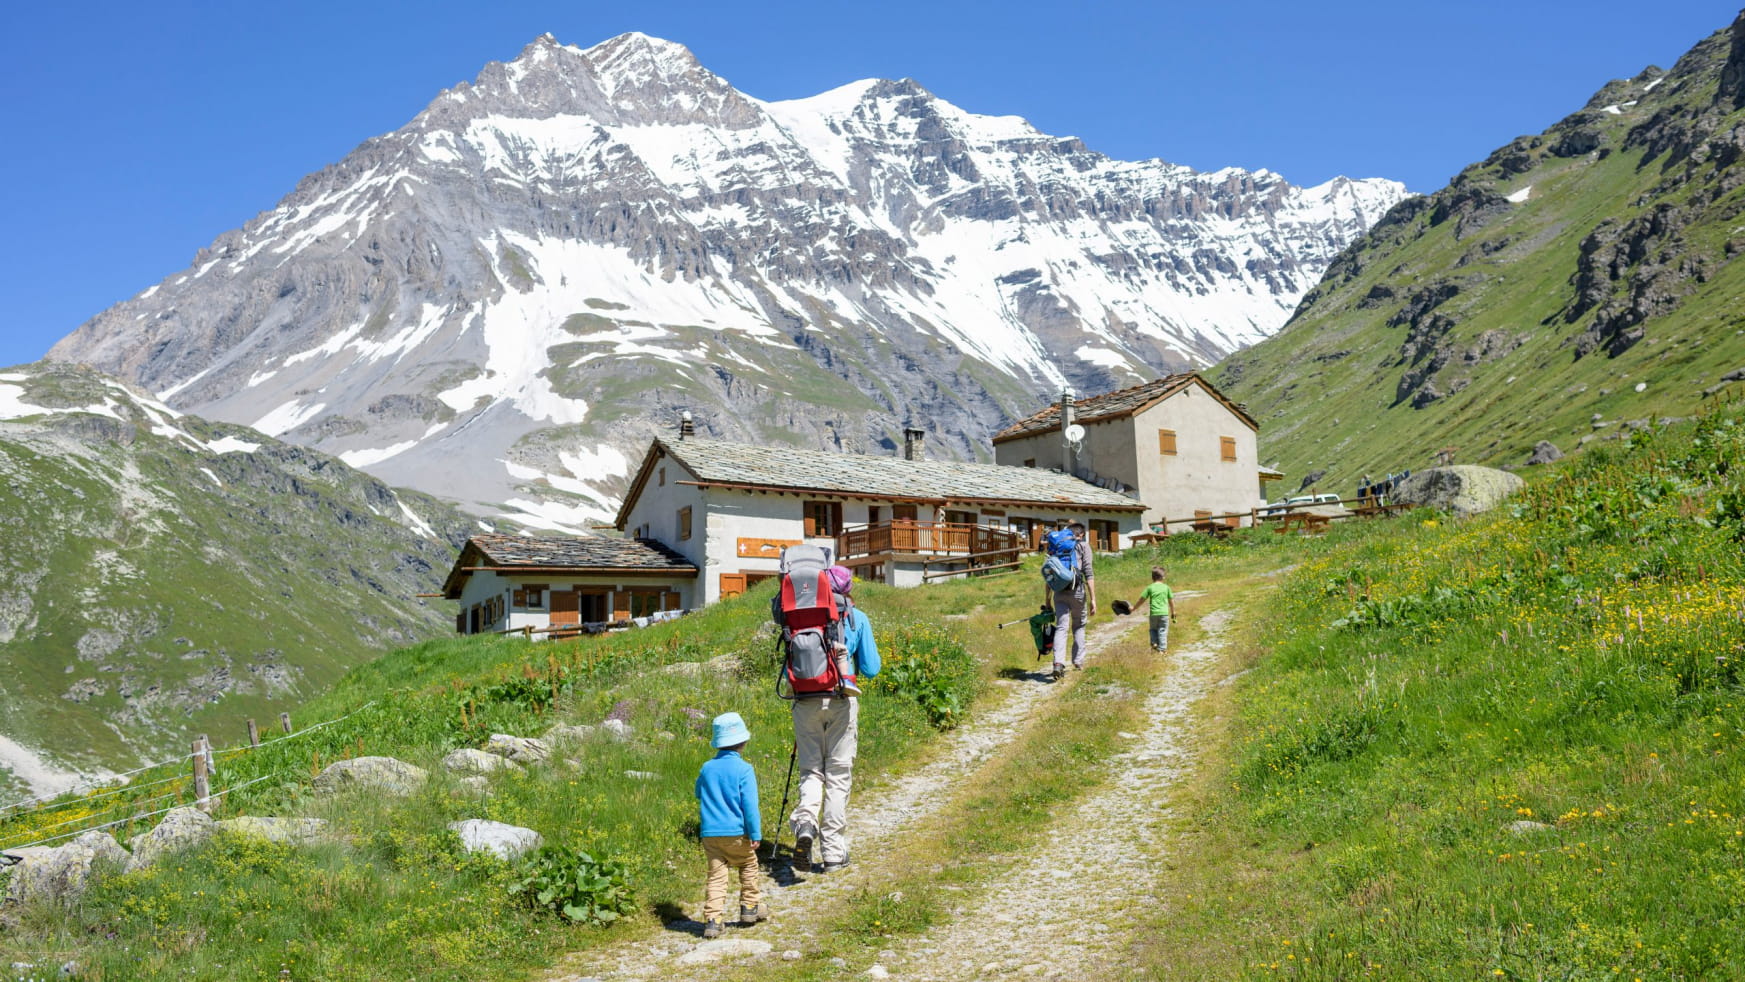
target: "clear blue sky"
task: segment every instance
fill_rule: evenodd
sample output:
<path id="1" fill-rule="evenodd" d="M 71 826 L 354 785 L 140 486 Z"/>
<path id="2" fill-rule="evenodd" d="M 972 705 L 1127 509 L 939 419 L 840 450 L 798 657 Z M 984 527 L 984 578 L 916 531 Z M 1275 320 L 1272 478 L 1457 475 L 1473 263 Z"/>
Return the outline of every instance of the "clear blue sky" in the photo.
<path id="1" fill-rule="evenodd" d="M 909 77 L 971 112 L 1023 115 L 1046 133 L 1081 136 L 1092 149 L 1123 159 L 1158 157 L 1202 169 L 1266 167 L 1301 185 L 1340 175 L 1392 177 L 1426 193 L 1512 137 L 1541 130 L 1577 108 L 1607 80 L 1672 62 L 1695 42 L 1730 23 L 1738 8 L 1718 1 L 1344 0 L 1032 2 L 692 2 L 305 0 L 294 3 L 20 2 L 0 12 L 0 60 L 9 74 L 0 148 L 0 366 L 32 361 L 91 315 L 186 267 L 198 248 L 275 204 L 302 176 L 339 159 L 362 140 L 403 126 L 443 88 L 474 77 L 487 61 L 510 59 L 541 32 L 581 47 L 634 29 L 687 44 L 710 70 L 765 100 L 805 96 L 864 77 Z"/>

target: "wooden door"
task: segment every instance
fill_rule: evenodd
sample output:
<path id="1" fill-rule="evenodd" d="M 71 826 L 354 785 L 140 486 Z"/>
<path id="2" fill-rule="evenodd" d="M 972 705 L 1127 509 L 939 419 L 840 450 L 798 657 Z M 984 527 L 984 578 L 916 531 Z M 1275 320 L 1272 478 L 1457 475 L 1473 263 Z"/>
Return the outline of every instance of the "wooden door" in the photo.
<path id="1" fill-rule="evenodd" d="M 738 596 L 744 593 L 747 586 L 745 573 L 720 573 L 719 578 L 719 593 L 721 599 Z"/>
<path id="2" fill-rule="evenodd" d="M 574 625 L 579 623 L 579 594 L 575 589 L 553 590 L 550 595 L 550 624 L 555 625 Z"/>

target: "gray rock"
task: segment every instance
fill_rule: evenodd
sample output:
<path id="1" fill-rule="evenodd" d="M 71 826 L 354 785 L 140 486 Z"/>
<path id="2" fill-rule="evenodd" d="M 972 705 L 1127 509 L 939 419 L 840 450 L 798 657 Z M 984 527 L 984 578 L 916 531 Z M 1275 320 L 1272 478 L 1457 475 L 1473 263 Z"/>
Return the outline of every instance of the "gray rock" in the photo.
<path id="1" fill-rule="evenodd" d="M 634 737 L 634 728 L 625 721 L 617 719 L 609 719 L 600 724 L 599 730 L 619 741 L 628 741 Z"/>
<path id="2" fill-rule="evenodd" d="M 10 850 L 7 854 L 21 858 L 11 869 L 7 882 L 7 896 L 10 901 L 22 904 L 49 903 L 69 903 L 83 894 L 96 867 L 107 865 L 119 870 L 124 868 L 131 857 L 107 831 L 90 831 L 61 846 L 39 846 Z"/>
<path id="3" fill-rule="evenodd" d="M 1550 829 L 1554 827 L 1548 824 L 1530 820 L 1518 820 L 1508 824 L 1507 829 L 1511 834 L 1524 835 Z"/>
<path id="4" fill-rule="evenodd" d="M 594 727 L 583 724 L 558 724 L 549 729 L 540 739 L 550 746 L 581 743 L 594 733 Z"/>
<path id="5" fill-rule="evenodd" d="M 701 942 L 693 949 L 678 957 L 675 963 L 683 965 L 698 965 L 714 963 L 729 958 L 753 956 L 768 954 L 772 949 L 770 942 L 742 939 L 717 938 Z"/>
<path id="6" fill-rule="evenodd" d="M 473 775 L 460 778 L 455 782 L 461 791 L 478 795 L 482 797 L 492 797 L 493 793 L 490 787 L 489 779 L 481 775 Z"/>
<path id="7" fill-rule="evenodd" d="M 651 781 L 659 780 L 661 776 L 657 773 L 637 770 L 626 770 L 623 774 L 627 777 L 638 780 Z"/>
<path id="8" fill-rule="evenodd" d="M 501 770 L 520 770 L 521 766 L 504 756 L 472 748 L 460 748 L 452 751 L 443 758 L 442 765 L 446 770 L 454 774 L 471 775 L 489 774 Z"/>
<path id="9" fill-rule="evenodd" d="M 544 762 L 550 755 L 550 746 L 544 741 L 537 738 L 520 737 L 506 734 L 493 734 L 481 749 L 486 753 L 493 754 L 521 764 Z"/>
<path id="10" fill-rule="evenodd" d="M 409 795 L 427 780 L 427 771 L 416 766 L 390 757 L 380 756 L 367 756 L 334 762 L 312 781 L 316 793 L 331 794 L 347 790 L 377 791 L 397 795 Z"/>
<path id="11" fill-rule="evenodd" d="M 788 961 L 796 961 L 802 959 L 802 953 L 797 950 L 790 949 L 782 952 L 781 959 Z"/>
<path id="12" fill-rule="evenodd" d="M 1395 490 L 1394 501 L 1418 507 L 1426 507 L 1453 512 L 1456 516 L 1465 517 L 1484 512 L 1494 507 L 1526 484 L 1521 477 L 1497 469 L 1472 465 L 1452 465 L 1432 468 L 1414 473 Z"/>
<path id="13" fill-rule="evenodd" d="M 319 841 L 326 836 L 329 824 L 326 820 L 317 818 L 241 816 L 216 823 L 219 829 L 230 833 L 262 839 L 273 842 L 295 845 L 308 845 Z"/>
<path id="14" fill-rule="evenodd" d="M 1537 443 L 1526 462 L 1529 465 L 1539 465 L 1549 463 L 1561 459 L 1564 455 L 1556 446 L 1549 441 L 1542 440 Z"/>
<path id="15" fill-rule="evenodd" d="M 848 966 L 846 960 L 840 957 L 833 957 L 829 960 L 829 964 L 833 967 L 837 967 L 839 968 Z"/>
<path id="16" fill-rule="evenodd" d="M 874 964 L 865 973 L 869 978 L 878 979 L 884 979 L 889 977 L 889 972 L 882 964 Z"/>
<path id="17" fill-rule="evenodd" d="M 467 852 L 489 851 L 505 860 L 512 860 L 525 853 L 540 847 L 544 841 L 542 836 L 534 830 L 493 821 L 477 819 L 469 819 L 449 823 L 448 828 L 458 833 Z"/>
<path id="18" fill-rule="evenodd" d="M 127 865 L 129 871 L 152 866 L 166 856 L 192 848 L 208 841 L 217 832 L 217 823 L 206 813 L 194 807 L 180 807 L 167 812 L 157 826 L 147 832 L 132 838 L 129 843 L 132 853 Z"/>

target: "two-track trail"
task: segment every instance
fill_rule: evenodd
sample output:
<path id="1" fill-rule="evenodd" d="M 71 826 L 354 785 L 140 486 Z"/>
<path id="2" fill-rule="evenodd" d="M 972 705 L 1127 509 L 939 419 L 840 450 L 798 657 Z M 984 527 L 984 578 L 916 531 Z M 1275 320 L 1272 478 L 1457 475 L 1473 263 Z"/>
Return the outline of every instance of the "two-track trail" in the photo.
<path id="1" fill-rule="evenodd" d="M 1201 617 L 1198 643 L 1172 650 L 1147 695 L 1140 732 L 1119 734 L 1128 746 L 1106 761 L 1097 789 L 1066 807 L 1033 855 L 1020 858 L 972 892 L 966 905 L 920 936 L 891 942 L 873 973 L 901 979 L 944 980 L 1007 972 L 1048 979 L 1116 978 L 1127 917 L 1141 909 L 1168 847 L 1159 832 L 1170 819 L 1166 800 L 1193 761 L 1187 730 L 1192 708 L 1216 683 L 1215 673 L 1230 614 L 1223 608 Z M 853 863 L 844 871 L 793 877 L 781 861 L 767 896 L 775 917 L 750 930 L 731 930 L 720 940 L 700 943 L 695 922 L 677 922 L 659 937 L 634 939 L 574 953 L 544 978 L 553 982 L 642 979 L 716 979 L 726 972 L 754 967 L 757 977 L 784 977 L 783 953 L 814 951 L 840 901 L 874 883 L 871 858 L 904 850 L 904 840 L 952 806 L 953 795 L 1040 721 L 1046 706 L 1074 683 L 1051 684 L 1028 677 L 995 682 L 1006 690 L 992 707 L 943 739 L 929 758 L 883 788 L 857 793 L 849 803 Z M 1092 622 L 1085 642 L 1091 658 L 1119 643 L 1143 644 L 1144 617 Z"/>

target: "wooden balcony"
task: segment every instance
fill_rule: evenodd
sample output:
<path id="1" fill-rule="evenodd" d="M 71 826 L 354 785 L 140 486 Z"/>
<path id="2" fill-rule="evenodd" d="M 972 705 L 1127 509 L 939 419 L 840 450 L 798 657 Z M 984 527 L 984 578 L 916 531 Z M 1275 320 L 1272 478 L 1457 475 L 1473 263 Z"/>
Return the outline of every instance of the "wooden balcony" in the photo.
<path id="1" fill-rule="evenodd" d="M 837 537 L 837 553 L 843 563 L 855 566 L 854 560 L 880 560 L 892 558 L 921 561 L 930 565 L 938 561 L 948 560 L 961 571 L 1009 568 L 1017 563 L 1026 545 L 1022 536 L 1014 531 L 973 524 L 894 520 L 886 523 L 850 528 Z"/>

